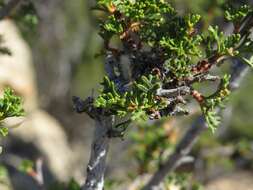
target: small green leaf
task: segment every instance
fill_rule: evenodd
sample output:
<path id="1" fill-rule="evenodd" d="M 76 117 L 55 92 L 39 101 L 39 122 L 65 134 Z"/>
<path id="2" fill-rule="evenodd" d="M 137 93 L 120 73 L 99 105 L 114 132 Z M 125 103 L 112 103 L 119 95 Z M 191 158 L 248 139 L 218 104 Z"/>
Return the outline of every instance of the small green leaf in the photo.
<path id="1" fill-rule="evenodd" d="M 252 9 L 250 6 L 246 5 L 242 5 L 242 6 L 238 8 L 230 7 L 225 11 L 225 16 L 226 20 L 234 22 L 235 24 L 239 22 L 240 22 L 241 18 L 242 19 L 253 10 Z"/>
<path id="2" fill-rule="evenodd" d="M 0 126 L 0 135 L 4 137 L 8 135 L 8 128 Z"/>
<path id="3" fill-rule="evenodd" d="M 66 189 L 71 190 L 81 190 L 81 188 L 79 184 L 73 179 L 71 179 L 68 185 L 68 188 Z"/>
<path id="4" fill-rule="evenodd" d="M 32 170 L 33 170 L 34 165 L 33 161 L 25 159 L 26 160 L 23 160 L 19 167 L 19 170 L 22 172 L 26 173 Z"/>
<path id="5" fill-rule="evenodd" d="M 249 59 L 242 57 L 241 58 L 243 61 L 251 67 L 253 68 L 253 57 L 252 55 Z"/>

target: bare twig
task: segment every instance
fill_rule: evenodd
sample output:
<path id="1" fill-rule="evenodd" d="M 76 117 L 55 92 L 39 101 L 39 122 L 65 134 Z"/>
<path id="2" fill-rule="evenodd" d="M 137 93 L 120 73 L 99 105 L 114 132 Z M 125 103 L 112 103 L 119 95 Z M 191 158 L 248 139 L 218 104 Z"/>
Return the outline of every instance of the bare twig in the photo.
<path id="1" fill-rule="evenodd" d="M 181 95 L 185 95 L 190 94 L 191 90 L 191 88 L 189 86 L 194 83 L 197 82 L 211 81 L 212 82 L 216 81 L 220 79 L 220 77 L 216 76 L 208 75 L 204 74 L 200 74 L 187 79 L 186 84 L 187 82 L 187 86 L 181 86 L 177 88 L 171 89 L 161 89 L 163 88 L 158 89 L 156 95 L 165 97 L 170 98 L 172 98 Z"/>
<path id="2" fill-rule="evenodd" d="M 7 5 L 3 7 L 0 11 L 0 20 L 1 20 L 8 16 L 17 6 L 21 1 L 22 0 L 11 0 L 6 4 Z"/>
<path id="3" fill-rule="evenodd" d="M 36 180 L 39 185 L 39 186 L 43 187 L 44 185 L 44 184 L 43 167 L 42 169 L 43 165 L 43 160 L 40 158 L 36 160 L 36 174 L 37 172 Z"/>
<path id="4" fill-rule="evenodd" d="M 219 76 L 215 76 L 208 74 L 202 74 L 192 77 L 188 78 L 187 83 L 188 84 L 192 84 L 196 82 L 202 82 L 209 81 L 214 82 L 220 80 L 220 77 Z"/>
<path id="5" fill-rule="evenodd" d="M 177 97 L 175 96 L 181 95 L 190 94 L 190 87 L 186 86 L 182 86 L 174 89 L 158 89 L 156 94 L 159 96 L 162 96 L 170 98 L 173 97 Z"/>
<path id="6" fill-rule="evenodd" d="M 35 180 L 38 185 L 40 189 L 41 190 L 46 190 L 45 184 L 44 183 L 43 168 L 43 162 L 42 158 L 38 158 L 36 161 L 35 165 L 35 169 L 30 169 L 32 170 L 27 171 L 27 174 Z"/>

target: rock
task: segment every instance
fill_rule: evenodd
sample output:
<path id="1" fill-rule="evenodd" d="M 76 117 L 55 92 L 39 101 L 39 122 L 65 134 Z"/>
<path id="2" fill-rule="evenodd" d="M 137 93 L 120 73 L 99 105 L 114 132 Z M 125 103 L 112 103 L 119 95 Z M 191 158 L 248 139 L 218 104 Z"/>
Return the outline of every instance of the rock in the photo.
<path id="1" fill-rule="evenodd" d="M 11 131 L 11 134 L 17 137 L 22 139 L 25 143 L 33 143 L 42 154 L 42 156 L 46 162 L 51 171 L 57 178 L 65 181 L 68 180 L 71 175 L 72 153 L 71 148 L 68 143 L 66 134 L 65 134 L 60 125 L 57 121 L 45 112 L 40 110 L 36 110 L 29 114 L 21 125 Z"/>
<path id="2" fill-rule="evenodd" d="M 0 55 L 0 90 L 7 86 L 11 87 L 15 90 L 17 94 L 21 95 L 24 99 L 24 101 L 26 112 L 32 111 L 33 109 L 37 108 L 38 103 L 37 100 L 37 91 L 32 60 L 31 52 L 28 46 L 24 40 L 23 40 L 21 35 L 14 23 L 11 20 L 7 19 L 0 22 L 0 34 L 3 38 L 4 42 L 2 46 L 6 47 L 10 50 L 12 54 L 11 56 L 7 55 Z"/>
<path id="3" fill-rule="evenodd" d="M 73 162 L 72 156 L 73 152 L 68 143 L 67 135 L 66 134 L 59 122 L 47 113 L 39 108 L 36 83 L 32 59 L 31 50 L 23 39 L 14 22 L 8 19 L 0 21 L 0 35 L 4 38 L 4 43 L 2 46 L 7 47 L 12 52 L 12 56 L 4 55 L 0 55 L 0 92 L 3 92 L 3 90 L 6 86 L 10 86 L 15 92 L 23 98 L 24 102 L 24 107 L 26 115 L 24 121 L 14 118 L 7 119 L 4 123 L 11 128 L 10 133 L 15 138 L 21 139 L 22 142 L 33 144 L 42 155 L 27 155 L 27 157 L 43 157 L 53 175 L 59 180 L 67 181 L 73 173 L 71 166 Z M 23 146 L 20 151 L 26 153 L 26 149 L 30 148 Z M 15 141 L 9 143 L 13 143 L 15 147 Z M 12 154 L 16 154 L 14 151 Z"/>

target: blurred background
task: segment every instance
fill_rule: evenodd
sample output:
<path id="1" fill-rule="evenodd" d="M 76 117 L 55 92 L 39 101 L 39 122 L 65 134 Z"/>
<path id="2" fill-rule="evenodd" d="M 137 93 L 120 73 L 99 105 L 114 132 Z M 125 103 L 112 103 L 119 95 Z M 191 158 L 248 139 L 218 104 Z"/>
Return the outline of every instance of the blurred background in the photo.
<path id="1" fill-rule="evenodd" d="M 85 178 L 85 169 L 88 161 L 94 126 L 93 121 L 85 114 L 80 115 L 74 112 L 71 99 L 73 95 L 84 98 L 97 92 L 100 82 L 104 76 L 103 61 L 103 56 L 95 56 L 102 51 L 103 42 L 98 34 L 100 12 L 90 10 L 96 0 L 39 0 L 32 2 L 24 0 L 11 15 L 0 22 L 0 33 L 4 40 L 4 44 L 12 52 L 12 56 L 0 55 L 0 90 L 9 85 L 17 94 L 23 96 L 26 117 L 17 128 L 12 125 L 21 121 L 14 120 L 6 121 L 5 125 L 10 126 L 10 135 L 1 141 L 3 152 L 0 156 L 0 190 L 34 190 L 38 189 L 36 182 L 29 176 L 20 171 L 20 165 L 25 159 L 35 162 L 39 159 L 43 159 L 43 170 L 45 178 L 45 184 L 52 189 L 56 189 L 57 184 L 66 183 L 73 178 L 79 183 L 83 183 Z M 178 170 L 193 172 L 193 179 L 209 190 L 253 190 L 253 94 L 253 78 L 252 71 L 248 71 L 238 91 L 233 93 L 226 109 L 222 112 L 223 120 L 222 124 L 214 136 L 209 130 L 201 137 L 191 154 L 195 157 L 195 162 Z M 141 173 L 140 164 L 136 155 L 145 150 L 136 148 L 141 142 L 135 140 L 141 137 L 131 138 L 131 131 L 136 131 L 133 126 L 123 139 L 113 139 L 108 159 L 107 176 L 109 180 L 107 189 L 118 189 L 126 187 L 126 183 L 131 183 L 136 175 Z M 221 4 L 225 1 L 219 0 L 172 0 L 170 1 L 182 15 L 190 12 L 200 14 L 203 18 L 200 24 L 200 30 L 204 30 L 211 24 L 218 25 L 227 31 L 231 30 L 231 26 L 225 23 L 222 16 L 223 12 Z M 193 117 L 168 119 L 156 125 L 169 130 L 168 141 L 172 146 L 177 141 L 185 130 L 201 112 L 194 110 Z M 252 1 L 240 1 L 236 0 L 235 4 L 252 3 Z M 229 69 L 226 65 L 224 69 Z"/>

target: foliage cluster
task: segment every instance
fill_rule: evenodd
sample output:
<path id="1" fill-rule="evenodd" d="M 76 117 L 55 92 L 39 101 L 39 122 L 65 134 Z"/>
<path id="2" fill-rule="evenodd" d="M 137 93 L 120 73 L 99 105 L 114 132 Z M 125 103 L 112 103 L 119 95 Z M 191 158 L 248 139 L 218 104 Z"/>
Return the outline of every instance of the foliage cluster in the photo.
<path id="1" fill-rule="evenodd" d="M 2 121 L 7 118 L 12 117 L 16 117 L 24 115 L 24 111 L 22 107 L 22 103 L 21 98 L 15 95 L 13 91 L 9 88 L 6 88 L 4 92 L 4 94 L 2 98 L 0 98 L 0 139 L 8 135 L 8 128 L 1 124 Z"/>
<path id="2" fill-rule="evenodd" d="M 230 58 L 240 58 L 250 65 L 252 65 L 252 59 L 246 59 L 253 42 L 249 37 L 250 33 L 249 28 L 242 30 L 243 24 L 253 25 L 247 18 L 251 18 L 253 13 L 249 6 L 244 6 L 237 8 L 229 8 L 225 13 L 225 18 L 234 24 L 234 31 L 231 35 L 226 35 L 220 30 L 218 26 L 210 26 L 206 32 L 198 33 L 201 17 L 197 14 L 189 14 L 181 16 L 176 11 L 167 1 L 161 0 L 140 0 L 142 1 L 128 0 L 124 1 L 118 0 L 97 0 L 97 9 L 105 12 L 105 18 L 101 20 L 100 29 L 100 35 L 104 39 L 105 49 L 112 54 L 115 61 L 106 64 L 112 69 L 105 78 L 102 84 L 104 88 L 95 102 L 95 107 L 106 109 L 109 114 L 121 117 L 130 117 L 131 120 L 148 119 L 158 119 L 164 116 L 186 113 L 188 111 L 182 111 L 182 103 L 186 103 L 185 99 L 189 94 L 198 101 L 208 124 L 213 131 L 219 123 L 219 118 L 215 112 L 215 108 L 221 105 L 229 94 L 229 75 L 220 76 L 220 85 L 212 95 L 207 97 L 201 94 L 194 89 L 193 84 L 209 80 L 205 78 L 210 72 L 213 67 L 218 65 Z M 122 56 L 129 56 L 129 63 L 124 63 L 129 65 L 130 71 L 129 78 L 124 77 L 122 73 L 122 64 L 116 63 L 120 61 Z M 116 38 L 121 46 L 118 48 L 112 47 L 112 43 Z"/>

